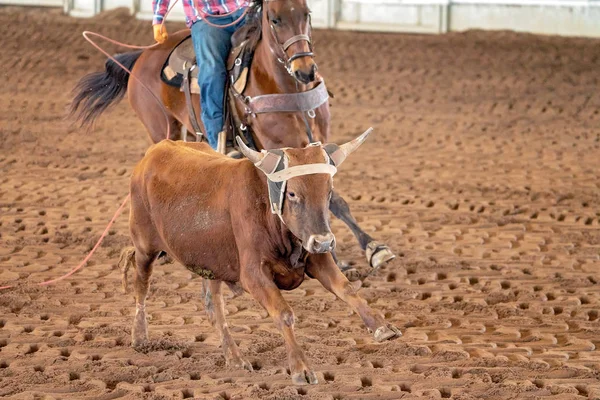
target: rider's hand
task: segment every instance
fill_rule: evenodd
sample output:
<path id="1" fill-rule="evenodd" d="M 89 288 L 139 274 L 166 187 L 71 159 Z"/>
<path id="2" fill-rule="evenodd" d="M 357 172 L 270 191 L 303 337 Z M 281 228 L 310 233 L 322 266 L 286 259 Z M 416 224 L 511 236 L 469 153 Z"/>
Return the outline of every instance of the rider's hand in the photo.
<path id="1" fill-rule="evenodd" d="M 155 24 L 157 25 L 153 25 L 153 29 L 154 37 L 155 41 L 161 44 L 165 42 L 166 39 L 167 41 L 168 35 L 166 28 L 163 24 Z"/>

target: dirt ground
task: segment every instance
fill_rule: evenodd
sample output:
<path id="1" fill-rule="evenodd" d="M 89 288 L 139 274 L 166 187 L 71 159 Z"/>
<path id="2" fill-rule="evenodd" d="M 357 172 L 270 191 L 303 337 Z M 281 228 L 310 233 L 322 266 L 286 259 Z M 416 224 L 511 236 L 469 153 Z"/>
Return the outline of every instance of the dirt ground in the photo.
<path id="1" fill-rule="evenodd" d="M 156 266 L 148 305 L 152 345 L 145 354 L 129 347 L 134 304 L 131 295 L 122 293 L 116 265 L 121 248 L 129 244 L 126 215 L 120 217 L 91 263 L 76 275 L 49 287 L 26 287 L 0 292 L 0 396 L 18 399 L 164 399 L 179 398 L 234 399 L 405 399 L 417 398 L 492 399 L 600 399 L 599 177 L 600 139 L 600 41 L 518 34 L 474 32 L 427 36 L 315 31 L 319 67 L 336 96 L 332 101 L 334 139 L 341 143 L 372 125 L 377 130 L 336 176 L 336 186 L 348 199 L 360 223 L 399 254 L 397 261 L 365 281 L 360 293 L 405 333 L 401 339 L 376 345 L 356 315 L 312 280 L 285 295 L 296 312 L 298 337 L 321 382 L 317 387 L 290 387 L 282 339 L 268 315 L 247 295 L 227 301 L 228 320 L 241 349 L 257 370 L 252 373 L 226 368 L 216 335 L 205 316 L 200 299 L 200 280 L 179 265 Z M 72 88 L 81 75 L 103 68 L 104 58 L 79 36 L 85 28 L 131 43 L 150 44 L 151 27 L 118 11 L 85 21 L 61 16 L 58 10 L 0 8 L 2 84 L 0 109 L 0 282 L 37 282 L 62 275 L 83 260 L 128 191 L 128 175 L 149 144 L 144 130 L 125 101 L 104 116 L 93 131 L 81 131 L 63 119 Z M 334 225 L 342 258 L 355 261 L 359 271 L 369 270 L 357 244 L 347 229 L 337 221 Z"/>

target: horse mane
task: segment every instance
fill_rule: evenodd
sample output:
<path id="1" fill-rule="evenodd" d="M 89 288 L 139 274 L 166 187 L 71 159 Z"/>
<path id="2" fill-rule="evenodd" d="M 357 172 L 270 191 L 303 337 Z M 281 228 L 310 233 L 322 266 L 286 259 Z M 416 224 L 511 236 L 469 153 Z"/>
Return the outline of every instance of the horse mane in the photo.
<path id="1" fill-rule="evenodd" d="M 237 31 L 234 34 L 232 40 L 235 47 L 247 39 L 249 48 L 253 51 L 261 38 L 262 30 L 262 20 L 263 0 L 253 0 L 249 6 L 244 25 Z"/>

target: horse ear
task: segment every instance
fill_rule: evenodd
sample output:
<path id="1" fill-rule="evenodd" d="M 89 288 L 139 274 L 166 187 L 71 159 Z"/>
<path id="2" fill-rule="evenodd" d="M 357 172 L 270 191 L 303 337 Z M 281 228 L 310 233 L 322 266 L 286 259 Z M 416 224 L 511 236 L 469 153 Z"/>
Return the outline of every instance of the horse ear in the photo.
<path id="1" fill-rule="evenodd" d="M 236 140 L 239 146 L 241 151 L 244 155 L 246 157 L 255 164 L 261 162 L 265 155 L 261 153 L 249 148 L 243 141 L 240 136 L 236 136 Z"/>
<path id="2" fill-rule="evenodd" d="M 373 130 L 373 128 L 371 127 L 361 135 L 355 139 L 349 142 L 339 146 L 335 144 L 328 144 L 323 147 L 336 167 L 339 167 L 349 155 L 357 149 L 363 143 Z"/>

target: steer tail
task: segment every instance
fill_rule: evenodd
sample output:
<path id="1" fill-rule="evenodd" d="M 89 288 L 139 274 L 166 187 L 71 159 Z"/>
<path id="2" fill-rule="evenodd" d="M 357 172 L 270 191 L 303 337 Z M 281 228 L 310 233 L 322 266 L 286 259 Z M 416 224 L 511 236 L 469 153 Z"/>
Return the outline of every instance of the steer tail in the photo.
<path id="1" fill-rule="evenodd" d="M 130 267 L 135 265 L 135 247 L 128 247 L 122 250 L 118 264 L 119 269 L 121 270 L 122 276 L 122 285 L 124 293 L 128 293 L 128 284 L 127 273 Z"/>
<path id="2" fill-rule="evenodd" d="M 108 59 L 105 64 L 105 71 L 92 73 L 85 76 L 80 80 L 74 89 L 74 97 L 70 107 L 70 111 L 69 116 L 81 122 L 81 126 L 89 126 L 110 106 L 120 101 L 124 96 L 127 91 L 129 76 L 128 72 L 122 68 L 112 60 Z M 116 55 L 113 57 L 130 71 L 143 51 L 135 51 Z"/>

